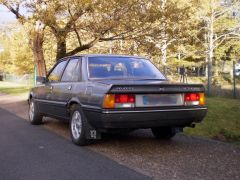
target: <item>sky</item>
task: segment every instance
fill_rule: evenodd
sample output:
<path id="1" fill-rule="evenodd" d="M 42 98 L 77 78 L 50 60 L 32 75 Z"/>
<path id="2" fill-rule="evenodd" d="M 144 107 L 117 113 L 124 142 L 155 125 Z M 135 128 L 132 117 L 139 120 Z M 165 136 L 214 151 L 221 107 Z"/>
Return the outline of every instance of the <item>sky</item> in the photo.
<path id="1" fill-rule="evenodd" d="M 16 19 L 14 15 L 5 7 L 2 5 L 0 5 L 0 25 L 3 24 L 16 21 Z"/>

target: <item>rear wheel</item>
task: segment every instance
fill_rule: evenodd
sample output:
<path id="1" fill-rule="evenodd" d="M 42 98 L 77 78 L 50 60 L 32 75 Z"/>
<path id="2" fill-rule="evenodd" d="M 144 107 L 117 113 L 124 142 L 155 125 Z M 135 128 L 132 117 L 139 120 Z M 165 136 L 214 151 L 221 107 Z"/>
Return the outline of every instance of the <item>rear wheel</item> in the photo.
<path id="1" fill-rule="evenodd" d="M 37 108 L 35 103 L 33 99 L 31 99 L 29 105 L 29 119 L 31 124 L 36 125 L 42 124 L 42 122 L 43 116 L 39 113 L 38 108 Z"/>
<path id="2" fill-rule="evenodd" d="M 175 128 L 169 127 L 158 127 L 156 128 L 151 128 L 152 132 L 155 137 L 155 138 L 160 139 L 170 139 L 176 135 L 176 131 Z"/>
<path id="3" fill-rule="evenodd" d="M 90 143 L 90 139 L 87 139 L 86 136 L 86 132 L 88 128 L 86 127 L 88 126 L 87 123 L 86 118 L 85 118 L 79 105 L 73 105 L 71 108 L 71 113 L 70 126 L 70 130 L 71 138 L 74 144 L 82 146 L 86 145 Z"/>

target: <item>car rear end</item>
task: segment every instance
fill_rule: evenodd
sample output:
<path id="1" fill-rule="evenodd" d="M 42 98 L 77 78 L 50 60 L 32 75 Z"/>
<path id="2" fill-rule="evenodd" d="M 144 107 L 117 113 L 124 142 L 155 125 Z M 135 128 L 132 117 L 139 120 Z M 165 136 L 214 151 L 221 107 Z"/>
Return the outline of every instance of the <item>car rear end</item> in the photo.
<path id="1" fill-rule="evenodd" d="M 191 126 L 202 121 L 207 112 L 207 108 L 205 104 L 204 86 L 199 85 L 161 84 L 161 85 L 123 85 L 113 85 L 111 89 L 105 95 L 103 99 L 102 108 L 101 112 L 93 112 L 91 119 L 94 118 L 94 124 L 99 128 L 148 128 L 166 126 L 182 127 Z"/>
<path id="2" fill-rule="evenodd" d="M 205 105 L 204 85 L 196 84 L 191 85 L 187 84 L 172 84 L 168 82 L 163 74 L 148 60 L 137 57 L 101 56 L 99 57 L 90 57 L 88 60 L 88 76 L 90 81 L 106 84 L 109 88 L 102 97 L 102 104 L 100 109 L 92 111 L 90 109 L 87 113 L 88 118 L 95 127 L 108 129 L 113 128 L 149 128 L 167 126 L 182 127 L 191 126 L 195 123 L 201 122 L 207 113 L 207 108 Z"/>

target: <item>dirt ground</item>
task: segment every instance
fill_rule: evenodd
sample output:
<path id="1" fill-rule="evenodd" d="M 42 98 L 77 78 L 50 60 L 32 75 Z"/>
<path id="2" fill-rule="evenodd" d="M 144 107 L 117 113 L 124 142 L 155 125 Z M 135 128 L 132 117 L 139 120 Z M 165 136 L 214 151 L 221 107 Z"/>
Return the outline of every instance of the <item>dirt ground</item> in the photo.
<path id="1" fill-rule="evenodd" d="M 188 136 L 180 134 L 175 137 L 170 141 L 161 141 L 154 139 L 150 131 L 148 130 L 139 130 L 127 135 L 108 135 L 96 143 L 84 148 L 88 148 L 95 152 L 100 153 L 124 165 L 155 179 L 240 179 L 240 149 L 232 145 L 212 140 Z M 0 94 L 0 107 L 9 111 L 26 120 L 28 119 L 28 112 L 27 96 L 16 96 Z M 48 129 L 70 140 L 68 124 L 57 121 L 49 118 L 45 118 L 44 121 L 43 127 Z"/>

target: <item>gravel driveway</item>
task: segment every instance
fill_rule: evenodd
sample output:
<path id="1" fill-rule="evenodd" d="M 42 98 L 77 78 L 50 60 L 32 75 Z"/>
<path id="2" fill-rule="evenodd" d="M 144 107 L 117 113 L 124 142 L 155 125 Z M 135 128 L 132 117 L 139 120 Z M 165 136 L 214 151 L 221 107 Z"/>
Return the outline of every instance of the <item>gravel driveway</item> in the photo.
<path id="1" fill-rule="evenodd" d="M 175 137 L 170 141 L 161 141 L 154 139 L 150 131 L 148 130 L 139 130 L 123 136 L 109 135 L 99 142 L 88 147 L 94 151 L 103 154 L 108 157 L 115 160 L 117 162 L 156 179 L 234 179 L 240 179 L 240 148 L 233 145 L 213 140 L 188 136 L 180 134 Z M 25 97 L 15 97 L 7 95 L 0 95 L 0 107 L 12 112 L 26 119 L 27 119 L 27 103 Z M 45 118 L 44 128 L 45 127 L 68 139 L 69 139 L 68 124 L 67 124 Z"/>

